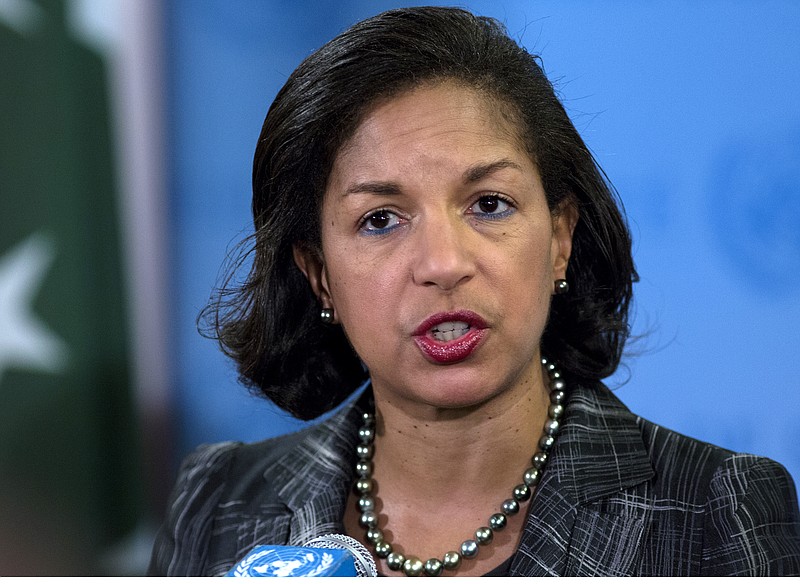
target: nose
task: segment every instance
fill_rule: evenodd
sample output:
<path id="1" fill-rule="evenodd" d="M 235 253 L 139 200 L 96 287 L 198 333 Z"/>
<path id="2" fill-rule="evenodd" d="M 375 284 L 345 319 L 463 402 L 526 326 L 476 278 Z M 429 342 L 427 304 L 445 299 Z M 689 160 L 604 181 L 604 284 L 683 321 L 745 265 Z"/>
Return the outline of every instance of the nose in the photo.
<path id="1" fill-rule="evenodd" d="M 468 226 L 454 218 L 425 219 L 418 225 L 413 238 L 414 253 L 413 280 L 417 285 L 435 286 L 443 290 L 451 290 L 472 278 L 475 272 L 475 259 L 471 249 L 472 244 Z"/>

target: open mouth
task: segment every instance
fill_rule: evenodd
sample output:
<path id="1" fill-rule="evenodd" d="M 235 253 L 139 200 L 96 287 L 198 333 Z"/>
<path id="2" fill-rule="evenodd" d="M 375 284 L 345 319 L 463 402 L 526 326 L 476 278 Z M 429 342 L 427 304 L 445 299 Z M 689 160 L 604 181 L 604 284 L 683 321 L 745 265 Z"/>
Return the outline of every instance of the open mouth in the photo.
<path id="1" fill-rule="evenodd" d="M 429 317 L 415 330 L 413 338 L 417 346 L 428 359 L 439 364 L 448 364 L 460 362 L 469 357 L 482 343 L 488 332 L 488 326 L 485 320 L 477 313 L 467 310 L 437 313 Z"/>

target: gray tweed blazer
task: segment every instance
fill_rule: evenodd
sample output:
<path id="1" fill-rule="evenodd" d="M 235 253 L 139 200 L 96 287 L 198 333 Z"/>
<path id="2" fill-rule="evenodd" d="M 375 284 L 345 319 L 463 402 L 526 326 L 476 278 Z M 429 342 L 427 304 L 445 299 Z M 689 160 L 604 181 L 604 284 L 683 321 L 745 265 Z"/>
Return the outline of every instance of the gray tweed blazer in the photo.
<path id="1" fill-rule="evenodd" d="M 531 506 L 521 542 L 510 568 L 511 576 L 589 576 L 800 575 L 800 517 L 794 482 L 783 467 L 769 459 L 732 452 L 680 435 L 633 415 L 607 388 L 575 388 L 569 397 L 563 427 Z M 316 535 L 343 531 L 342 516 L 354 473 L 354 450 L 362 403 L 354 401 L 324 422 L 297 433 L 254 444 L 228 442 L 200 447 L 184 461 L 167 510 L 167 518 L 156 540 L 149 572 L 153 575 L 222 575 L 257 544 L 301 544 Z"/>

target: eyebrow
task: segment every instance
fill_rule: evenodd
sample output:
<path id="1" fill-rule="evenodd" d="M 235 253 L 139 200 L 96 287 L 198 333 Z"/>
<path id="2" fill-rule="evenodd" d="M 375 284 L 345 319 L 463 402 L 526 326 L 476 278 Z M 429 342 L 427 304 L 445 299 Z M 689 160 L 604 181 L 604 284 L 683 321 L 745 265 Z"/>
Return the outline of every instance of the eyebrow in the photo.
<path id="1" fill-rule="evenodd" d="M 401 187 L 396 183 L 392 182 L 370 181 L 360 182 L 350 186 L 344 193 L 345 196 L 350 194 L 359 193 L 368 193 L 378 195 L 397 195 L 401 193 Z"/>
<path id="2" fill-rule="evenodd" d="M 502 169 L 509 168 L 522 170 L 521 166 L 509 159 L 502 159 L 489 163 L 484 163 L 475 165 L 467 169 L 462 175 L 464 184 L 468 184 L 476 182 Z M 365 193 L 377 195 L 396 195 L 401 194 L 402 190 L 399 184 L 389 181 L 366 181 L 355 183 L 346 189 L 344 196 L 356 193 Z"/>
<path id="3" fill-rule="evenodd" d="M 521 166 L 509 159 L 502 159 L 497 161 L 489 163 L 475 165 L 466 170 L 463 174 L 465 184 L 474 183 L 490 175 L 499 170 L 507 168 L 512 168 L 518 170 L 522 170 Z"/>

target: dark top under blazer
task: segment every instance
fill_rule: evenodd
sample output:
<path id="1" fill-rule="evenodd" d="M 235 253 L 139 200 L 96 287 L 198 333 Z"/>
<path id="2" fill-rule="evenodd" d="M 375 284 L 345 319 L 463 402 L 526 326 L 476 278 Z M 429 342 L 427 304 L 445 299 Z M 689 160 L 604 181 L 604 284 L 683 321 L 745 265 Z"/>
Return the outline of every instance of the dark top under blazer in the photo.
<path id="1" fill-rule="evenodd" d="M 574 389 L 569 398 L 563 425 L 542 480 L 532 500 L 521 541 L 510 568 L 510 575 L 529 576 L 559 575 L 568 576 L 800 575 L 800 525 L 797 497 L 792 480 L 783 467 L 769 459 L 732 452 L 680 435 L 633 415 L 608 389 Z M 257 544 L 301 544 L 316 535 L 343 532 L 342 515 L 353 480 L 360 403 L 352 403 L 325 422 L 297 433 L 250 445 L 229 442 L 200 447 L 184 461 L 151 559 L 151 575 L 222 575 Z"/>

